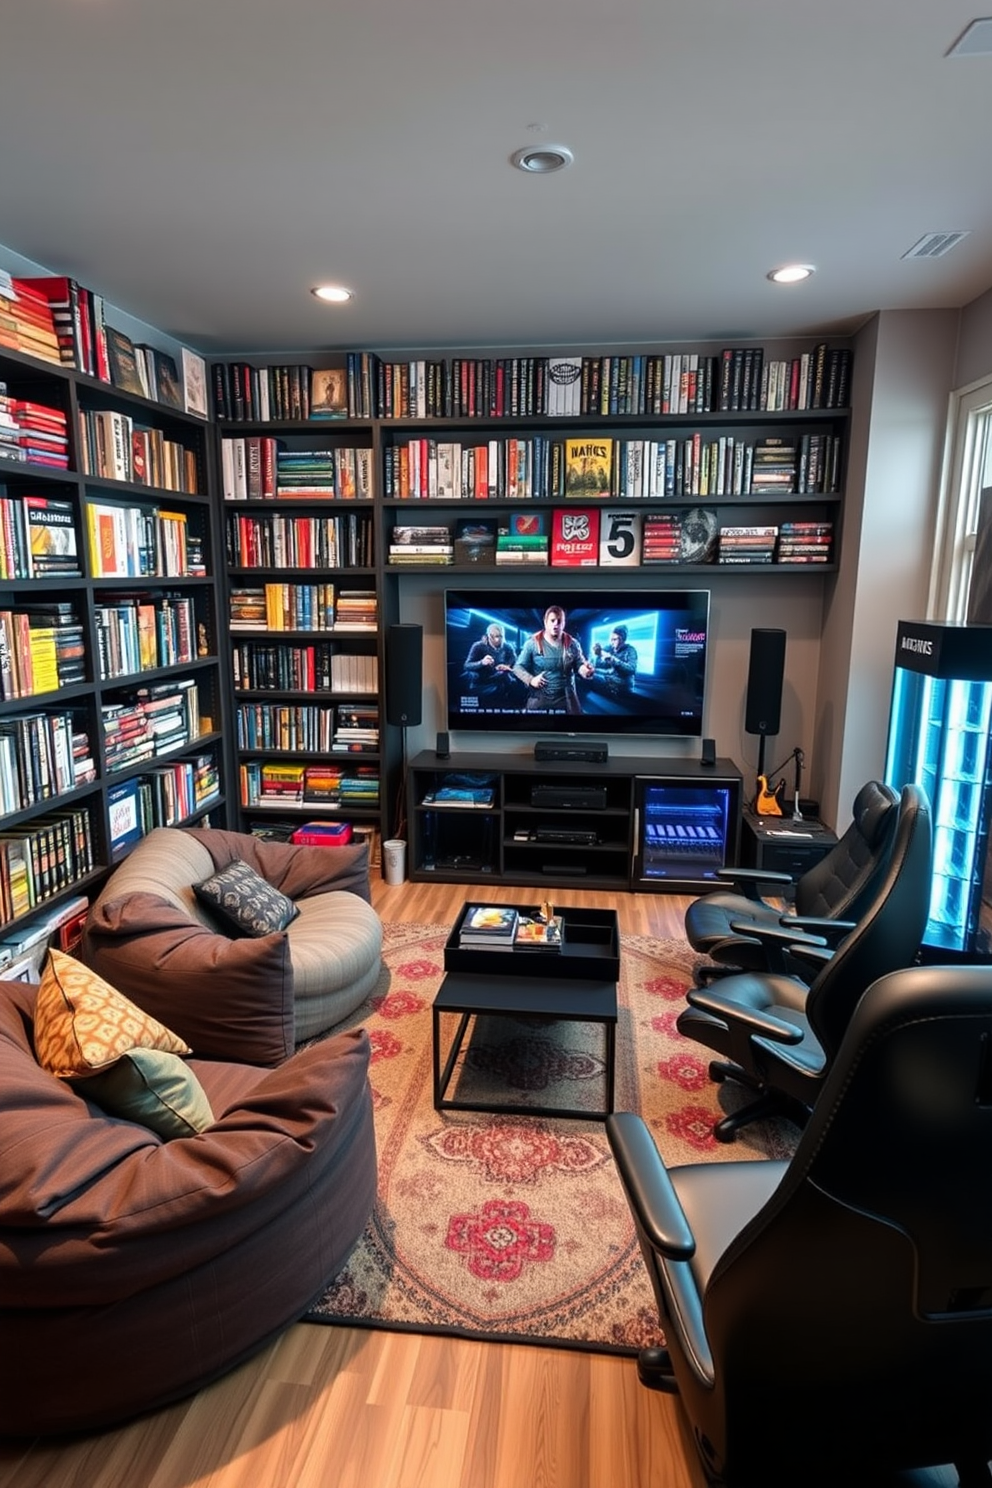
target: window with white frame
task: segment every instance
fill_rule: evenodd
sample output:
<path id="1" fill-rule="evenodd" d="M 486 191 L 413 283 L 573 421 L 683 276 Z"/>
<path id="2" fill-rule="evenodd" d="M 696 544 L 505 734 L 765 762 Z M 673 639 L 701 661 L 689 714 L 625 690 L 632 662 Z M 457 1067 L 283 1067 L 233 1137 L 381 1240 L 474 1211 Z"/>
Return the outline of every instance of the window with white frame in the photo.
<path id="1" fill-rule="evenodd" d="M 928 608 L 929 619 L 958 624 L 966 622 L 983 491 L 988 492 L 987 503 L 992 503 L 992 379 L 987 379 L 957 394 L 952 398 L 945 480 L 940 503 Z"/>

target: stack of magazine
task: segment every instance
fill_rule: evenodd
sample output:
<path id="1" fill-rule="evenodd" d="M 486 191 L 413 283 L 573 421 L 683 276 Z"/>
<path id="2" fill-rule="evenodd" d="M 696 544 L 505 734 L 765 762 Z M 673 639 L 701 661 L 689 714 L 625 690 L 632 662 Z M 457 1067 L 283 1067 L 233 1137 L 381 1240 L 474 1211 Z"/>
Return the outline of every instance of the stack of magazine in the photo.
<path id="1" fill-rule="evenodd" d="M 563 938 L 563 924 L 561 915 L 550 914 L 546 915 L 538 911 L 532 914 L 519 914 L 514 941 L 514 947 L 528 950 L 557 951 L 561 949 Z"/>
<path id="2" fill-rule="evenodd" d="M 562 916 L 551 913 L 550 906 L 522 913 L 512 906 L 500 905 L 468 905 L 465 911 L 459 931 L 459 948 L 467 949 L 511 950 L 515 948 L 530 950 L 560 950 L 562 943 Z"/>
<path id="3" fill-rule="evenodd" d="M 512 951 L 519 915 L 514 907 L 502 905 L 468 905 L 465 911 L 459 933 L 459 947 L 466 948 L 504 949 Z"/>

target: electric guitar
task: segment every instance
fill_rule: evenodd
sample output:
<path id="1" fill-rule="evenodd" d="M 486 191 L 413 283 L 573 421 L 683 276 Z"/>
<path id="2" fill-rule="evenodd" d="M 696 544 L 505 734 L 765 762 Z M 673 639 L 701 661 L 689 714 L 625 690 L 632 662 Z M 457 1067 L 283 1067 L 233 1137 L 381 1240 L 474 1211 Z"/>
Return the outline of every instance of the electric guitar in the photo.
<path id="1" fill-rule="evenodd" d="M 778 781 L 774 786 L 770 786 L 768 776 L 761 774 L 758 778 L 758 785 L 754 808 L 757 815 L 764 816 L 776 816 L 780 817 L 784 814 L 782 804 L 785 792 L 785 783 L 784 778 Z"/>

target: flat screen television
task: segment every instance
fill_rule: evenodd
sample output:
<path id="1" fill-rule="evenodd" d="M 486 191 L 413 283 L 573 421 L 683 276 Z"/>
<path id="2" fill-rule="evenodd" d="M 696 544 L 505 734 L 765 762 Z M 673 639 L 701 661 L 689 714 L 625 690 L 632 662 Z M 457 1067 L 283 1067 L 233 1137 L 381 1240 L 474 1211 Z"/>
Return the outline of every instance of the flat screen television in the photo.
<path id="1" fill-rule="evenodd" d="M 448 730 L 664 735 L 695 737 L 702 736 L 710 596 L 706 590 L 586 591 L 550 576 L 541 582 L 536 600 L 513 591 L 446 591 L 444 614 Z"/>

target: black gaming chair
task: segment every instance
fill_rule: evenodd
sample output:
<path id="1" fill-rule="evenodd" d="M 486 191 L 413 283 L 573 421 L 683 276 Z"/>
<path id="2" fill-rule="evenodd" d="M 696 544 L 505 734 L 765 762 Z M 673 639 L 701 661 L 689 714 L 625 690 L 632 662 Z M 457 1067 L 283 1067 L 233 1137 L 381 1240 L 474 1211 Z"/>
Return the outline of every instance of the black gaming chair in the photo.
<path id="1" fill-rule="evenodd" d="M 831 851 L 796 881 L 794 904 L 785 922 L 789 929 L 810 932 L 833 947 L 860 917 L 870 899 L 892 845 L 899 795 L 884 783 L 872 780 L 863 785 L 855 798 L 851 823 Z M 729 886 L 701 896 L 688 905 L 685 915 L 685 934 L 691 947 L 721 965 L 699 967 L 698 979 L 703 983 L 726 974 L 725 966 L 737 970 L 786 970 L 785 954 L 777 942 L 764 942 L 749 935 L 750 925 L 776 927 L 783 921 L 783 909 L 762 897 L 762 890 L 783 892 L 793 883 L 789 875 L 757 869 L 727 868 L 717 875 Z"/>
<path id="2" fill-rule="evenodd" d="M 926 793 L 911 783 L 901 790 L 893 842 L 883 873 L 859 921 L 834 952 L 793 943 L 789 953 L 819 966 L 808 987 L 802 978 L 771 972 L 742 973 L 722 979 L 715 987 L 688 989 L 687 1006 L 676 1021 L 679 1032 L 725 1057 L 710 1064 L 711 1079 L 739 1081 L 757 1092 L 757 1100 L 722 1118 L 713 1129 L 718 1140 L 730 1141 L 744 1124 L 772 1115 L 784 1115 L 803 1125 L 860 997 L 869 985 L 884 974 L 910 965 L 917 955 L 928 919 L 932 858 L 930 809 Z M 788 931 L 763 929 L 756 933 L 788 940 Z"/>
<path id="3" fill-rule="evenodd" d="M 668 1349 L 644 1351 L 639 1362 L 642 1382 L 680 1395 L 703 1466 L 715 1483 L 756 1487 L 882 1482 L 880 1475 L 955 1463 L 961 1485 L 992 1484 L 992 1223 L 992 967 L 925 967 L 891 973 L 871 986 L 856 1009 L 792 1161 L 741 1161 L 665 1168 L 644 1121 L 629 1112 L 608 1117 L 607 1130 L 656 1296 Z"/>

